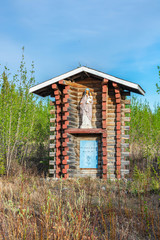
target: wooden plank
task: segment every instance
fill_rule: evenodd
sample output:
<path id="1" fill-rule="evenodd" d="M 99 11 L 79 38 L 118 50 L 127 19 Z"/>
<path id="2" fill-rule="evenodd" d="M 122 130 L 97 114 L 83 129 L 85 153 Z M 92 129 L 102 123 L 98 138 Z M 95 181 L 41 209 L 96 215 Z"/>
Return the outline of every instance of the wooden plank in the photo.
<path id="1" fill-rule="evenodd" d="M 55 174 L 56 173 L 56 169 L 49 169 L 49 174 Z"/>
<path id="2" fill-rule="evenodd" d="M 75 104 L 77 107 L 77 99 L 75 100 L 71 98 L 69 98 L 68 97 L 67 102 L 71 104 Z"/>
<path id="3" fill-rule="evenodd" d="M 67 172 L 70 173 L 75 173 L 76 175 L 77 171 L 76 169 L 68 169 Z"/>
<path id="4" fill-rule="evenodd" d="M 108 126 L 107 124 L 107 131 L 111 130 L 112 131 L 116 130 L 116 126 Z"/>
<path id="5" fill-rule="evenodd" d="M 50 143 L 49 148 L 55 148 L 56 144 L 51 144 Z"/>
<path id="6" fill-rule="evenodd" d="M 56 166 L 56 161 L 52 160 L 50 160 L 49 163 L 49 165 Z"/>
<path id="7" fill-rule="evenodd" d="M 92 129 L 94 128 L 90 129 L 82 129 L 78 128 L 80 129 L 74 128 L 76 129 L 66 129 L 65 131 L 66 133 L 75 134 L 73 133 L 77 134 L 75 133 L 88 134 L 102 134 L 103 132 L 107 132 L 101 128 L 97 129 L 98 128 Z"/>
<path id="8" fill-rule="evenodd" d="M 78 115 L 78 111 L 75 112 L 77 113 L 73 112 L 69 112 L 69 116 L 71 117 L 78 118 L 79 116 Z"/>
<path id="9" fill-rule="evenodd" d="M 113 117 L 108 117 L 108 121 L 110 121 L 115 122 L 115 118 Z"/>
<path id="10" fill-rule="evenodd" d="M 50 118 L 50 123 L 51 123 L 55 122 L 56 118 Z"/>
<path id="11" fill-rule="evenodd" d="M 77 109 L 77 104 L 71 103 L 69 103 L 69 107 L 72 107 L 73 109 Z"/>
<path id="12" fill-rule="evenodd" d="M 56 130 L 56 127 L 54 127 L 50 126 L 50 130 L 51 132 Z"/>
<path id="13" fill-rule="evenodd" d="M 78 128 L 78 125 L 76 125 L 72 123 L 68 124 L 68 125 L 66 129 L 69 128 L 69 129 L 74 128 Z"/>
<path id="14" fill-rule="evenodd" d="M 115 171 L 115 167 L 116 166 L 112 165 L 107 164 L 107 170 L 111 172 L 112 173 L 116 172 Z"/>
<path id="15" fill-rule="evenodd" d="M 50 135 L 50 140 L 55 140 L 56 139 L 56 135 Z"/>
<path id="16" fill-rule="evenodd" d="M 69 160 L 71 159 L 67 160 L 67 165 L 68 163 L 71 167 L 72 164 L 75 165 L 77 164 L 77 162 L 74 158 L 74 160 Z"/>
<path id="17" fill-rule="evenodd" d="M 115 122 L 109 122 L 108 121 L 107 126 L 115 126 Z"/>
<path id="18" fill-rule="evenodd" d="M 74 148 L 75 147 L 75 143 L 71 142 L 68 142 L 67 145 L 69 147 L 73 147 Z"/>
<path id="19" fill-rule="evenodd" d="M 116 156 L 115 152 L 107 152 L 107 158 L 111 157 L 115 157 Z"/>
<path id="20" fill-rule="evenodd" d="M 116 111 L 116 106 L 112 104 L 108 104 L 108 109 L 109 111 L 112 110 Z"/>
<path id="21" fill-rule="evenodd" d="M 130 130 L 130 126 L 121 126 L 121 130 L 122 129 L 125 131 Z"/>
<path id="22" fill-rule="evenodd" d="M 116 146 L 114 145 L 114 146 L 112 146 L 113 148 L 109 148 L 107 147 L 107 152 L 113 153 L 112 152 L 115 152 L 115 149 L 117 149 L 115 148 Z M 111 146 L 110 147 L 111 147 Z"/>
<path id="23" fill-rule="evenodd" d="M 56 110 L 55 109 L 53 109 L 51 110 L 50 111 L 51 116 L 52 114 L 56 114 Z"/>
<path id="24" fill-rule="evenodd" d="M 107 177 L 107 179 L 115 180 L 116 179 L 115 174 L 109 174 L 108 172 Z"/>
<path id="25" fill-rule="evenodd" d="M 116 129 L 114 130 L 107 130 L 107 136 L 113 135 L 117 134 Z"/>
<path id="26" fill-rule="evenodd" d="M 131 118 L 129 117 L 122 117 L 122 119 L 121 117 L 122 121 L 127 122 L 129 122 Z"/>
<path id="27" fill-rule="evenodd" d="M 73 118 L 73 120 L 69 119 L 68 122 L 69 120 L 69 125 L 75 126 L 75 128 L 79 127 L 77 126 L 78 124 L 77 119 L 75 122 Z"/>
<path id="28" fill-rule="evenodd" d="M 67 108 L 67 111 L 78 114 L 77 109 L 70 106 Z"/>
<path id="29" fill-rule="evenodd" d="M 116 160 L 116 157 L 114 156 L 107 156 L 107 161 L 113 161 L 115 164 Z"/>
<path id="30" fill-rule="evenodd" d="M 124 160 L 126 161 L 121 161 L 121 165 L 127 166 L 125 165 L 130 165 L 130 161 L 128 161 Z"/>
<path id="31" fill-rule="evenodd" d="M 116 143 L 114 143 L 114 145 L 110 143 L 109 144 L 107 140 L 107 148 L 106 148 L 108 152 L 115 152 L 116 147 Z"/>
<path id="32" fill-rule="evenodd" d="M 121 143 L 122 148 L 128 148 L 129 147 L 129 143 Z"/>
<path id="33" fill-rule="evenodd" d="M 131 137 L 128 135 L 122 135 L 122 139 L 129 139 Z"/>
<path id="34" fill-rule="evenodd" d="M 116 116 L 116 112 L 115 111 L 112 113 L 108 113 L 108 118 L 115 118 Z"/>
<path id="35" fill-rule="evenodd" d="M 92 118 L 92 122 L 91 120 L 93 126 L 93 123 L 96 127 L 95 128 L 101 128 L 102 122 L 102 118 Z M 81 123 L 80 119 L 78 119 L 77 124 Z M 99 125 L 101 127 L 97 127 Z"/>
<path id="36" fill-rule="evenodd" d="M 97 85 L 94 86 L 94 85 L 87 86 L 83 85 L 81 87 L 71 86 L 70 89 L 73 90 L 77 91 L 78 92 L 83 92 L 87 89 L 85 88 L 89 88 L 91 92 L 101 92 L 101 88 Z"/>
<path id="37" fill-rule="evenodd" d="M 84 86 L 84 85 L 73 82 L 69 81 L 67 81 L 65 79 L 64 84 L 72 87 L 81 88 L 85 87 Z"/>
<path id="38" fill-rule="evenodd" d="M 68 158 L 72 157 L 76 157 L 76 153 L 73 151 L 67 151 L 67 155 L 70 157 Z"/>
<path id="39" fill-rule="evenodd" d="M 121 173 L 128 174 L 129 174 L 129 169 L 121 169 Z"/>
<path id="40" fill-rule="evenodd" d="M 115 107 L 112 109 L 113 108 L 109 109 L 108 110 L 108 114 L 116 114 Z"/>
<path id="41" fill-rule="evenodd" d="M 126 100 L 121 100 L 123 104 L 124 103 L 126 105 L 130 105 L 131 103 L 130 99 L 124 99 Z"/>
<path id="42" fill-rule="evenodd" d="M 68 162 L 69 161 L 73 162 L 77 162 L 76 159 L 76 157 L 71 155 L 69 156 L 69 160 L 66 161 Z"/>
<path id="43" fill-rule="evenodd" d="M 76 126 L 78 122 L 78 119 L 74 116 L 69 115 L 67 118 L 67 119 L 71 124 L 71 122 L 75 124 Z"/>
<path id="44" fill-rule="evenodd" d="M 52 157 L 56 156 L 56 152 L 49 152 L 49 156 Z"/>
<path id="45" fill-rule="evenodd" d="M 122 156 L 129 156 L 131 154 L 128 152 L 121 152 Z"/>
<path id="46" fill-rule="evenodd" d="M 116 161 L 116 156 L 115 155 L 113 156 L 107 156 L 107 165 L 110 164 L 111 164 L 115 165 Z"/>
<path id="47" fill-rule="evenodd" d="M 126 113 L 130 113 L 131 111 L 131 109 L 129 108 L 122 108 L 122 110 L 121 108 L 122 112 Z"/>

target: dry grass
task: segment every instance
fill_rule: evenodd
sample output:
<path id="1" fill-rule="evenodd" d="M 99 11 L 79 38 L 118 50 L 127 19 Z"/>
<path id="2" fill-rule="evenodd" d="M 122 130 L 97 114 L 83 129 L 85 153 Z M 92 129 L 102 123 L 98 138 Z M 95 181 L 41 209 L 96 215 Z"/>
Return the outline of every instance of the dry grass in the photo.
<path id="1" fill-rule="evenodd" d="M 64 239 L 62 240 L 79 239 L 127 239 L 160 239 L 160 218 L 159 195 L 147 192 L 133 194 L 132 185 L 124 182 L 108 182 L 101 180 L 94 180 L 89 178 L 83 179 L 50 181 L 25 173 L 7 179 L 5 177 L 0 179 L 0 239 L 12 240 L 16 239 L 35 239 L 39 240 L 50 239 Z"/>

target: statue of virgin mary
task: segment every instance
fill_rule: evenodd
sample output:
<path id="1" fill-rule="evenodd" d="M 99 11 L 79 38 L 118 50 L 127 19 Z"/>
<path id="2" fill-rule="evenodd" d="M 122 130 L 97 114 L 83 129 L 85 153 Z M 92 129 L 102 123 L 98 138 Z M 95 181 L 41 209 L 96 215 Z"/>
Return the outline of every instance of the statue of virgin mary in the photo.
<path id="1" fill-rule="evenodd" d="M 84 95 L 81 100 L 80 105 L 80 113 L 82 117 L 82 126 L 81 124 L 80 128 L 92 128 L 92 123 L 91 125 L 92 117 L 92 110 L 93 100 L 93 96 L 91 94 L 90 90 L 87 88 L 85 91 Z"/>

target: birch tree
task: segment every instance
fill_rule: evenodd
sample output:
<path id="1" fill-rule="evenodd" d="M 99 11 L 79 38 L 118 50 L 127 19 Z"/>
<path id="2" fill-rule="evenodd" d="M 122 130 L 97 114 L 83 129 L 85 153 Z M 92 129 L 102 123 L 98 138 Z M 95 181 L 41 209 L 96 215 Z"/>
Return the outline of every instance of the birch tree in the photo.
<path id="1" fill-rule="evenodd" d="M 20 161 L 24 160 L 24 156 L 26 152 L 26 147 L 32 133 L 35 117 L 34 110 L 36 106 L 35 100 L 32 95 L 29 94 L 29 88 L 33 85 L 34 81 L 34 64 L 32 63 L 30 74 L 28 78 L 28 73 L 25 65 L 24 58 L 24 54 L 22 54 L 22 59 L 19 70 L 16 75 L 11 78 L 10 73 L 9 75 L 9 70 L 5 67 L 1 75 L 0 98 L 0 157 L 1 169 L 5 170 L 4 169 L 4 165 L 8 176 L 13 160 L 18 159 L 20 156 Z"/>

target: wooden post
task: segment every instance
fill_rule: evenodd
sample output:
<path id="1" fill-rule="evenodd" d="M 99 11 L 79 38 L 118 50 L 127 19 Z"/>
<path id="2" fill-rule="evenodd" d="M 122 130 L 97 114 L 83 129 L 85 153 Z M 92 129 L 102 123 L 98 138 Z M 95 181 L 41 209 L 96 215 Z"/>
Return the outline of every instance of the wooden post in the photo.
<path id="1" fill-rule="evenodd" d="M 51 131 L 50 140 L 50 144 L 49 149 L 50 147 L 50 151 L 49 155 L 51 159 L 49 161 L 49 171 L 50 177 L 51 175 L 54 179 L 56 176 L 56 148 L 55 144 L 56 140 L 55 142 L 56 130 L 56 109 L 55 102 L 52 102 L 51 100 L 50 105 L 54 107 L 52 108 L 54 109 L 50 110 L 50 113 L 52 117 L 50 119 L 50 133 Z"/>
<path id="2" fill-rule="evenodd" d="M 61 123 L 62 125 L 61 120 L 61 101 L 59 89 L 58 90 L 57 84 L 52 84 L 52 89 L 54 89 L 55 100 L 56 104 L 56 135 L 55 139 L 56 137 L 56 143 L 55 141 L 56 147 L 56 151 L 55 155 L 56 159 L 56 178 L 60 178 L 61 174 L 61 156 L 60 158 L 61 154 Z"/>
<path id="3" fill-rule="evenodd" d="M 117 179 L 120 179 L 121 177 L 121 96 L 119 86 L 118 87 L 117 83 L 112 83 L 112 84 L 114 88 L 115 93 L 116 109 L 116 173 Z"/>
<path id="4" fill-rule="evenodd" d="M 130 127 L 126 125 L 127 124 L 125 123 L 130 121 L 130 109 L 129 104 L 130 106 L 130 100 L 126 99 L 125 100 L 126 96 L 130 96 L 130 92 L 123 92 L 121 93 L 122 109 L 122 117 L 121 115 L 122 123 L 121 127 L 122 135 L 121 150 L 121 177 L 125 177 L 125 175 L 129 173 L 129 169 L 126 169 L 126 166 L 129 165 L 128 156 L 129 158 L 129 151 L 126 149 L 129 149 L 129 141 L 128 143 L 129 137 L 129 133 Z"/>
<path id="5" fill-rule="evenodd" d="M 69 160 L 69 156 L 67 154 L 68 148 L 67 144 L 69 141 L 68 135 L 65 132 L 65 128 L 66 130 L 69 124 L 69 120 L 68 122 L 67 118 L 69 115 L 68 107 L 69 107 L 68 101 L 69 97 L 68 90 L 69 92 L 70 86 L 65 86 L 63 90 L 63 97 L 62 102 L 63 106 L 62 117 L 62 137 L 63 141 L 62 146 L 63 150 L 62 161 L 62 172 L 63 176 L 65 179 L 69 177 L 68 171 L 69 167 L 68 160 Z"/>
<path id="6" fill-rule="evenodd" d="M 77 130 L 78 126 L 78 120 L 77 99 L 77 85 L 78 84 L 67 81 L 62 80 L 58 82 L 61 86 L 63 88 L 62 93 L 63 91 L 62 98 L 62 148 L 62 175 L 65 179 L 71 177 L 73 177 L 75 173 L 75 169 L 74 171 L 76 161 L 75 152 L 75 143 L 73 142 L 74 137 L 68 133 L 66 133 L 66 130 L 76 128 Z M 72 85 L 76 85 L 76 89 L 72 86 Z"/>
<path id="7" fill-rule="evenodd" d="M 104 129 L 104 132 L 102 134 L 102 153 L 103 169 L 103 179 L 107 179 L 107 133 L 106 129 L 107 125 L 107 109 L 108 93 L 108 80 L 106 79 L 104 79 L 102 85 L 102 129 Z"/>

